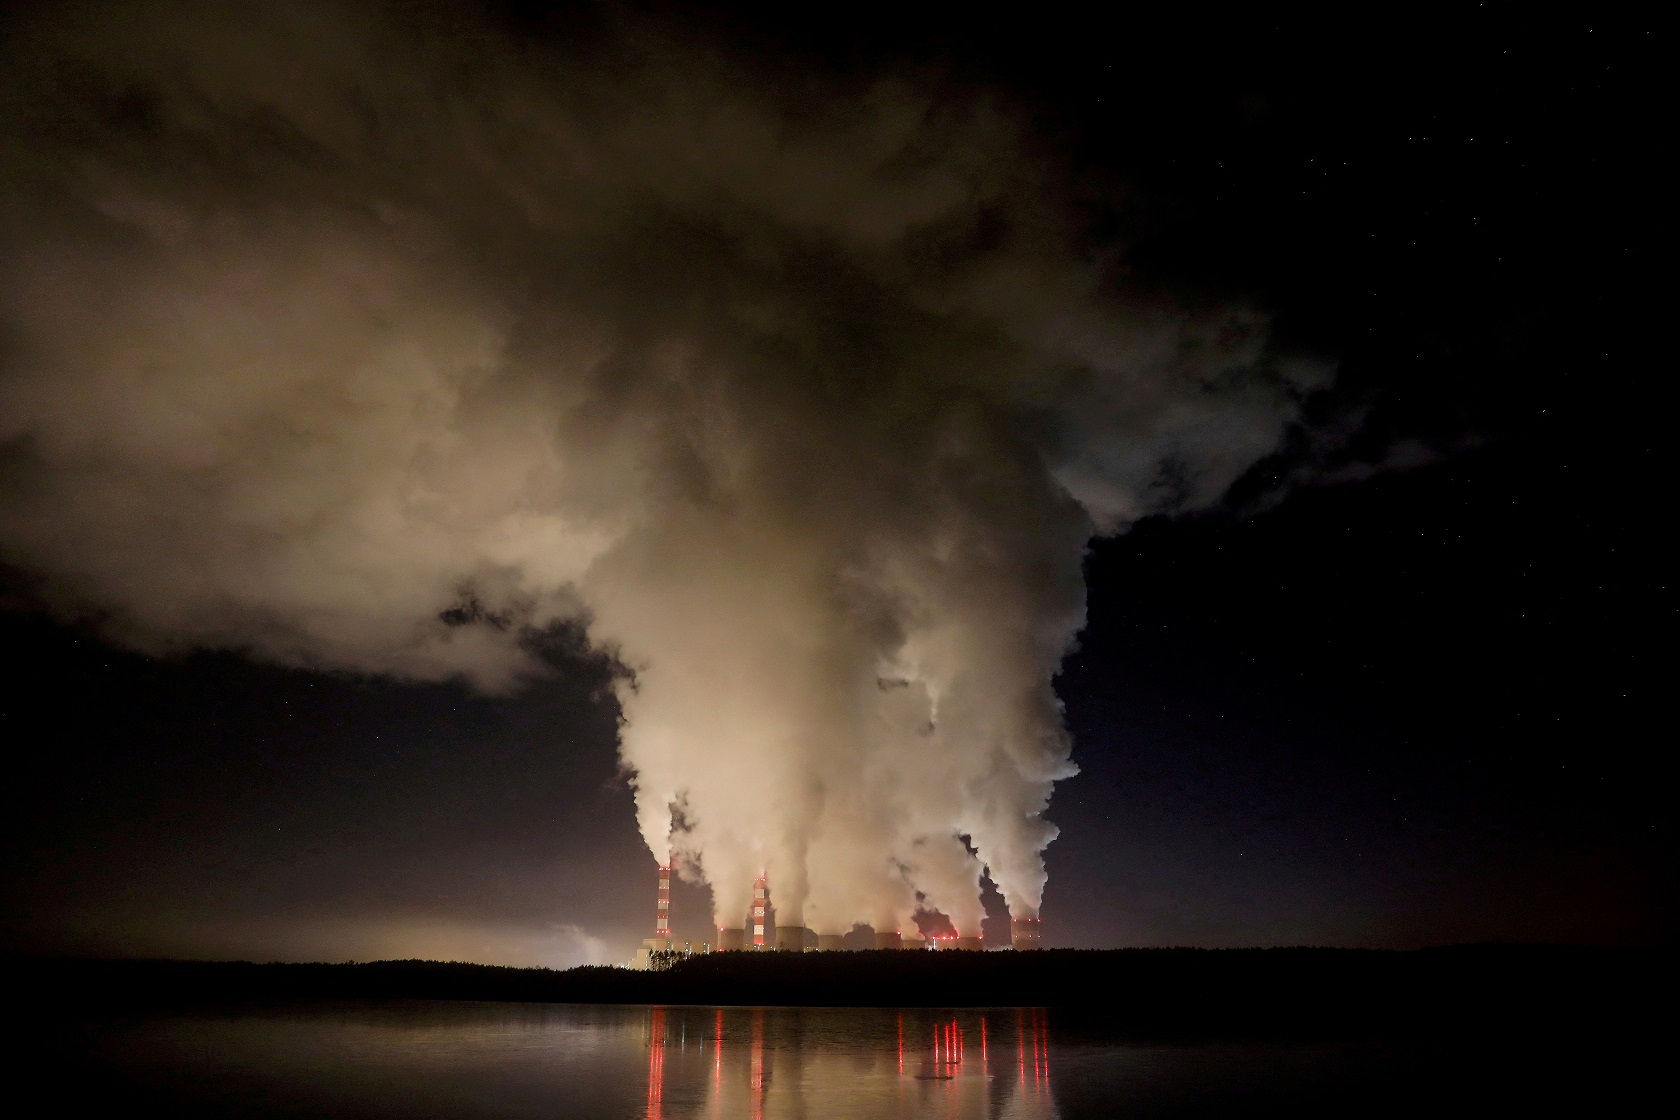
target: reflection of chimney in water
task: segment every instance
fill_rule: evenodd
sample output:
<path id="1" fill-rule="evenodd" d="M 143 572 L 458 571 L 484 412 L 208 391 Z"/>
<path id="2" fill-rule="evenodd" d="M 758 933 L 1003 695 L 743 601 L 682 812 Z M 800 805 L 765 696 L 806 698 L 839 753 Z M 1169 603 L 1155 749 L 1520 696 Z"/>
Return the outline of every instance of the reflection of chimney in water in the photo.
<path id="1" fill-rule="evenodd" d="M 766 1060 L 764 1029 L 764 1009 L 758 1008 L 753 1011 L 752 1035 L 750 1059 L 750 1088 L 751 1114 L 754 1120 L 761 1120 L 764 1115 L 764 1096 L 770 1073 Z"/>
<path id="2" fill-rule="evenodd" d="M 1017 1047 L 1017 1084 L 1020 1095 L 1024 1098 L 1029 1095 L 1048 1099 L 1050 1091 L 1050 1072 L 1048 1024 L 1042 1009 L 1019 1009 L 1016 1013 Z"/>
<path id="3" fill-rule="evenodd" d="M 647 1045 L 647 1110 L 634 1112 L 636 1120 L 667 1120 L 730 1117 L 740 1120 L 851 1115 L 859 1093 L 910 1089 L 908 1080 L 950 1082 L 928 1115 L 981 1115 L 1012 1120 L 1052 1120 L 1059 1115 L 1051 1089 L 1051 1033 L 1044 1011 L 1037 1009 L 937 1012 L 927 1009 L 866 1011 L 745 1008 L 649 1008 L 641 1013 L 650 1030 Z M 666 1056 L 672 1058 L 672 1108 L 664 1109 Z M 672 1044 L 689 1035 L 701 1040 L 699 1053 Z M 865 1048 L 854 1045 L 857 1038 L 871 1040 Z M 826 1030 L 829 1021 L 842 1029 Z"/>
<path id="4" fill-rule="evenodd" d="M 663 1009 L 654 1009 L 651 1014 L 646 1120 L 663 1120 L 663 1077 L 665 1050 L 665 1013 Z"/>
<path id="5" fill-rule="evenodd" d="M 721 1093 L 722 1085 L 722 1056 L 724 1037 L 723 1033 L 724 1019 L 723 1009 L 719 1008 L 716 1012 L 713 1057 L 713 1098 L 715 1102 Z"/>

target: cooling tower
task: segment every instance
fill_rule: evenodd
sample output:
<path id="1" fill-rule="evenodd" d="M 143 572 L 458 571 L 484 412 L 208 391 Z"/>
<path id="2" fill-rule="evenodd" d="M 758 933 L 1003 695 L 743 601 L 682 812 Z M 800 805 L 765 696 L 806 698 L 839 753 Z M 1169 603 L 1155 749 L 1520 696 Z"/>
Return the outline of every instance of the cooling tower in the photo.
<path id="1" fill-rule="evenodd" d="M 745 928 L 735 927 L 737 928 L 719 928 L 719 951 L 742 951 L 745 947 Z"/>
<path id="2" fill-rule="evenodd" d="M 877 931 L 875 935 L 875 948 L 896 950 L 902 948 L 902 938 L 898 932 L 885 932 Z"/>
<path id="3" fill-rule="evenodd" d="M 775 935 L 775 947 L 778 951 L 793 952 L 803 952 L 809 947 L 815 936 L 804 926 L 783 926 L 777 925 Z"/>
<path id="4" fill-rule="evenodd" d="M 929 941 L 924 938 L 912 935 L 912 936 L 902 938 L 900 947 L 905 950 L 927 950 L 929 947 Z"/>
<path id="5" fill-rule="evenodd" d="M 955 943 L 954 948 L 964 951 L 982 951 L 984 947 L 983 939 L 979 936 L 961 936 Z"/>
<path id="6" fill-rule="evenodd" d="M 844 935 L 838 934 L 820 934 L 818 938 L 817 947 L 819 951 L 841 951 L 845 950 L 844 941 Z"/>

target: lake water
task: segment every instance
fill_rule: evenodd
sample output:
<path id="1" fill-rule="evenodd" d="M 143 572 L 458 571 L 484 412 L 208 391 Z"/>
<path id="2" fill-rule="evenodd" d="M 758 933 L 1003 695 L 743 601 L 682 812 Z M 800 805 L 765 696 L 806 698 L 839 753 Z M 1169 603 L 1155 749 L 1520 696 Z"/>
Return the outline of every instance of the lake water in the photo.
<path id="1" fill-rule="evenodd" d="M 1043 1009 L 950 1010 L 640 1007 L 395 1001 L 378 1003 L 90 1018 L 58 1025 L 36 1042 L 62 1063 L 60 1107 L 101 1104 L 174 1116 L 455 1117 L 537 1117 L 585 1120 L 876 1120 L 1047 1120 L 1051 1118 L 1251 1115 L 1286 1108 L 1291 1115 L 1456 1115 L 1517 1104 L 1513 1081 L 1533 1073 L 1493 1061 L 1421 1053 L 1378 1043 L 1185 1046 L 1144 1045 L 1057 1030 Z"/>

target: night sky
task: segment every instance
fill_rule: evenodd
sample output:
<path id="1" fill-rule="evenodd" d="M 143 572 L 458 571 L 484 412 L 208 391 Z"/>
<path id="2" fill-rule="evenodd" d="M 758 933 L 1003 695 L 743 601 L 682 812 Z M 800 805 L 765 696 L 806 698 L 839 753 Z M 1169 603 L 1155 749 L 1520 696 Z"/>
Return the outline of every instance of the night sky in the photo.
<path id="1" fill-rule="evenodd" d="M 1320 20 L 1201 8 L 1177 15 L 1037 5 L 975 24 L 968 9 L 827 8 L 671 8 L 657 18 L 730 39 L 772 75 L 816 70 L 863 76 L 932 71 L 1026 105 L 1038 145 L 1066 160 L 1090 255 L 1191 307 L 1239 302 L 1265 312 L 1281 345 L 1334 366 L 1334 382 L 1309 393 L 1282 441 L 1204 508 L 1151 514 L 1086 553 L 1087 622 L 1055 681 L 1080 774 L 1055 785 L 1043 912 L 1047 946 L 1328 945 L 1399 947 L 1482 941 L 1646 943 L 1672 938 L 1670 815 L 1663 808 L 1668 638 L 1674 622 L 1659 381 L 1670 359 L 1654 342 L 1665 308 L 1658 33 L 1646 26 L 1582 17 L 1548 22 L 1520 5 L 1489 5 Z M 44 589 L 53 574 L 0 539 L 1 739 L 8 747 L 3 948 L 32 953 L 346 960 L 412 956 L 554 966 L 626 960 L 651 924 L 655 871 L 618 758 L 614 665 L 564 626 L 547 633 L 535 655 L 554 672 L 505 692 L 287 665 L 227 648 L 140 652 L 96 610 L 67 610 Z M 484 18 L 539 53 L 555 41 L 603 34 L 610 8 L 493 8 Z M 676 936 L 709 940 L 709 902 L 699 887 L 677 887 Z M 13 432 L 0 460 L 0 504 L 12 499 L 24 437 Z M 4 378 L 25 376 L 9 325 L 0 339 Z M 988 937 L 1007 935 L 1000 899 L 988 888 Z"/>

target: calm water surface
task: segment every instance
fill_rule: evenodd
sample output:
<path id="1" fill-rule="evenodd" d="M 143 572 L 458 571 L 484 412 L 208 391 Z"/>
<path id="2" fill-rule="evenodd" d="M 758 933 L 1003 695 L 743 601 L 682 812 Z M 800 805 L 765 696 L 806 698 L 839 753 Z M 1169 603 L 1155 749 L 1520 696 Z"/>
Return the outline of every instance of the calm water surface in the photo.
<path id="1" fill-rule="evenodd" d="M 186 1116 L 531 1117 L 628 1120 L 857 1120 L 927 1118 L 1007 1120 L 1125 1116 L 1244 1115 L 1285 1106 L 1295 1115 L 1371 1115 L 1441 1078 L 1383 1044 L 1153 1047 L 1057 1032 L 1042 1009 L 961 1010 L 676 1008 L 397 1001 L 378 1003 L 104 1018 L 64 1027 L 50 1047 L 73 1064 L 62 1083 L 71 1097 Z M 1456 1114 L 1469 1099 L 1427 1092 L 1437 1114 Z"/>

